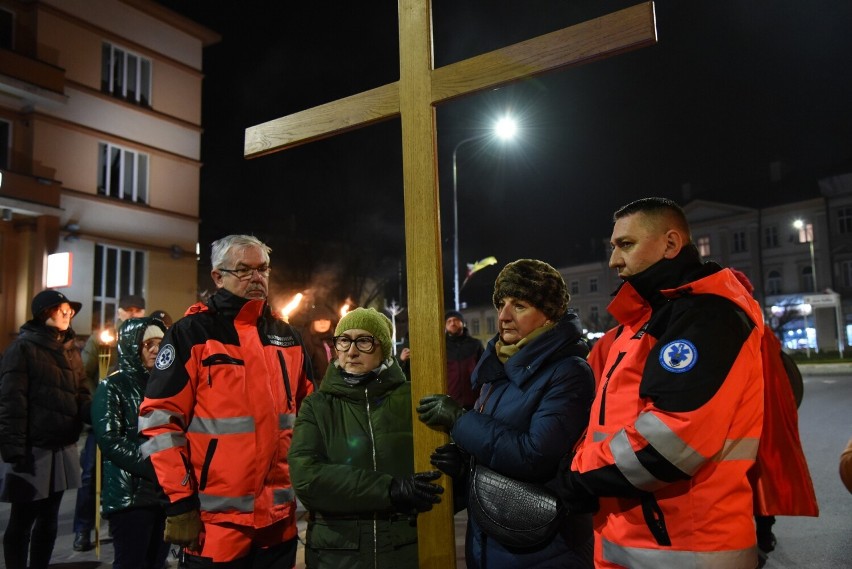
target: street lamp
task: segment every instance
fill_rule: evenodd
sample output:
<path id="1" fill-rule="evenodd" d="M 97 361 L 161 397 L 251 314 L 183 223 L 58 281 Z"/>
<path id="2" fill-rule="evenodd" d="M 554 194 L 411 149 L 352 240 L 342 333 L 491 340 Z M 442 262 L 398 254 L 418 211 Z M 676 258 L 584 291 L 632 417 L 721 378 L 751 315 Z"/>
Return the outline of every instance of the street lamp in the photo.
<path id="1" fill-rule="evenodd" d="M 806 223 L 801 219 L 796 219 L 793 223 L 793 227 L 800 231 L 800 243 L 806 240 L 809 244 L 809 247 L 811 263 L 811 272 L 814 292 L 818 292 L 815 261 L 814 248 L 814 242 L 813 225 L 810 223 Z"/>
<path id="2" fill-rule="evenodd" d="M 459 311 L 460 305 L 459 266 L 459 245 L 458 214 L 457 153 L 460 147 L 466 143 L 486 138 L 495 135 L 499 138 L 506 140 L 513 138 L 517 130 L 517 124 L 511 117 L 503 117 L 496 122 L 492 131 L 463 139 L 455 145 L 452 155 L 453 187 L 453 210 L 454 232 L 454 309 Z"/>

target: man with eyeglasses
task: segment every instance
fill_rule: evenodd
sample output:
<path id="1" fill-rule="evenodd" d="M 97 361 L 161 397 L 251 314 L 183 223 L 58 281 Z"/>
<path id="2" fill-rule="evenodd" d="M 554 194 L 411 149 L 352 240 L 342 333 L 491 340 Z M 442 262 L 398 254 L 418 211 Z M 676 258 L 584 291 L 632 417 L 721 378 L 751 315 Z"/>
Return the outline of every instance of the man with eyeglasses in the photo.
<path id="1" fill-rule="evenodd" d="M 149 439 L 143 444 L 143 453 L 151 459 L 159 481 L 168 498 L 165 541 L 184 546 L 184 562 L 187 567 L 294 567 L 297 546 L 296 507 L 287 458 L 295 416 L 304 397 L 313 391 L 312 372 L 300 337 L 291 326 L 275 316 L 267 303 L 270 247 L 251 235 L 230 235 L 212 243 L 211 274 L 218 291 L 205 303 L 196 303 L 165 334 L 140 411 L 140 433 Z"/>

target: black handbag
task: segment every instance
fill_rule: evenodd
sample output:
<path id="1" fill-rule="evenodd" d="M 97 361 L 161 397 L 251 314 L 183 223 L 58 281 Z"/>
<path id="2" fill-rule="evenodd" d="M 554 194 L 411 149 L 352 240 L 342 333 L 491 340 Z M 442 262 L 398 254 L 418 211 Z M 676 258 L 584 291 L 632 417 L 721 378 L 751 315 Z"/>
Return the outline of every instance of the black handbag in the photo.
<path id="1" fill-rule="evenodd" d="M 479 464 L 474 464 L 470 478 L 468 510 L 480 528 L 490 537 L 507 547 L 524 548 L 535 547 L 552 539 L 563 519 L 563 506 L 556 494 L 540 484 L 519 481 L 496 472 Z"/>

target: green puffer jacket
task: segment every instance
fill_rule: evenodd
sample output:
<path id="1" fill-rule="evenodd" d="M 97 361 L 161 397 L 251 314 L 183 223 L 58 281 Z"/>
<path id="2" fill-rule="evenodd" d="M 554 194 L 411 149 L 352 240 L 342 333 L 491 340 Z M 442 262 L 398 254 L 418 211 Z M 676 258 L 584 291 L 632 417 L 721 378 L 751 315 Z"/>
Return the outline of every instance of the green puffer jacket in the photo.
<path id="1" fill-rule="evenodd" d="M 298 498 L 312 514 L 308 525 L 305 555 L 307 569 L 364 568 L 414 569 L 418 566 L 415 517 L 396 513 L 388 496 L 392 478 L 413 474 L 413 447 L 410 385 L 395 360 L 391 366 L 363 385 L 352 386 L 345 383 L 337 366 L 330 365 L 318 391 L 304 399 L 295 424 L 293 438 L 288 458 L 292 483 Z"/>
<path id="2" fill-rule="evenodd" d="M 103 457 L 102 511 L 106 514 L 129 509 L 162 505 L 161 493 L 150 459 L 143 459 L 139 449 L 141 442 L 137 433 L 139 408 L 142 401 L 150 372 L 143 367 L 140 350 L 145 329 L 151 324 L 165 330 L 163 323 L 152 318 L 132 318 L 122 323 L 118 333 L 119 368 L 104 379 L 95 394 L 92 411 L 93 429 Z"/>

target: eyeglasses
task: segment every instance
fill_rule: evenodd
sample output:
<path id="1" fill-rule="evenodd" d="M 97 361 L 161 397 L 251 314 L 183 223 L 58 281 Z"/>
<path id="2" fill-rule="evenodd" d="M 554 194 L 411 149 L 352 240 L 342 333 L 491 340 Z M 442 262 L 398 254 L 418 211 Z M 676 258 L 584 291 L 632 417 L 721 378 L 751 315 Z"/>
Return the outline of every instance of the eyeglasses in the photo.
<path id="1" fill-rule="evenodd" d="M 253 267 L 230 269 L 218 268 L 219 271 L 230 274 L 241 281 L 249 280 L 255 271 L 259 274 L 258 275 L 265 278 L 268 277 L 271 269 L 268 265 L 261 265 L 263 266 L 251 268 Z"/>
<path id="2" fill-rule="evenodd" d="M 68 317 L 71 318 L 76 314 L 74 310 L 69 308 L 68 310 L 64 310 L 58 307 L 57 312 L 60 314 L 64 317 Z"/>
<path id="3" fill-rule="evenodd" d="M 146 341 L 142 343 L 142 348 L 147 351 L 153 351 L 156 347 L 157 351 L 161 345 L 162 339 L 158 338 L 156 339 L 151 339 Z"/>
<path id="4" fill-rule="evenodd" d="M 338 351 L 345 352 L 349 350 L 354 343 L 355 346 L 358 351 L 364 353 L 371 353 L 374 351 L 377 342 L 375 338 L 371 336 L 360 336 L 354 339 L 352 339 L 346 336 L 337 336 L 333 338 L 335 347 Z"/>

